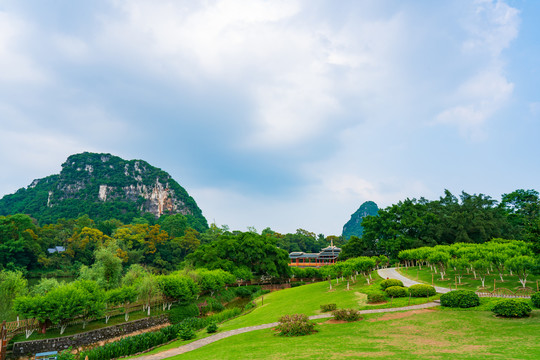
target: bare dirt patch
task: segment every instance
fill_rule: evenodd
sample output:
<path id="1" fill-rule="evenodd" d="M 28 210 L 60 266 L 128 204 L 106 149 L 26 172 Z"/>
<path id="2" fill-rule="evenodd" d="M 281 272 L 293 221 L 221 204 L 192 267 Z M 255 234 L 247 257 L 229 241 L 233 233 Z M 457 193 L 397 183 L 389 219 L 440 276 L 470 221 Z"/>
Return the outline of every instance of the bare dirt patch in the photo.
<path id="1" fill-rule="evenodd" d="M 388 313 L 378 318 L 367 320 L 370 322 L 384 321 L 389 320 L 393 320 L 400 319 L 412 316 L 418 314 L 432 312 L 435 310 L 427 309 L 420 309 L 422 310 L 417 310 L 402 312 Z"/>

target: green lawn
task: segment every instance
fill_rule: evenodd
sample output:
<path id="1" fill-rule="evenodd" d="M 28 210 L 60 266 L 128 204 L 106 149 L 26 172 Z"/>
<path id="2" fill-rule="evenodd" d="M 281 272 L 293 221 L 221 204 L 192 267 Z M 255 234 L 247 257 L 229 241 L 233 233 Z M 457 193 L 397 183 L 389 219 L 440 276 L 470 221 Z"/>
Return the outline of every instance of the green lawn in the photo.
<path id="1" fill-rule="evenodd" d="M 287 338 L 275 336 L 274 330 L 262 330 L 230 337 L 190 352 L 170 358 L 181 360 L 196 359 L 201 360 L 222 359 L 330 359 L 355 358 L 435 359 L 538 359 L 540 352 L 540 310 L 535 310 L 530 318 L 522 319 L 502 319 L 494 317 L 491 312 L 478 311 L 474 312 L 459 312 L 432 310 L 423 311 L 366 315 L 363 320 L 355 323 L 337 324 L 322 323 L 316 326 L 318 333 L 308 336 Z"/>
<path id="2" fill-rule="evenodd" d="M 320 314 L 320 304 L 336 303 L 338 308 L 370 309 L 409 306 L 409 298 L 395 299 L 384 304 L 372 305 L 366 304 L 366 295 L 361 291 L 372 291 L 379 288 L 379 282 L 383 280 L 374 273 L 372 285 L 367 285 L 365 278 L 359 276 L 356 284 L 350 283 L 350 290 L 346 290 L 346 282 L 333 280 L 332 284 L 333 290 L 329 292 L 329 285 L 327 281 L 315 283 L 273 292 L 255 300 L 258 306 L 251 312 L 221 324 L 219 330 L 224 331 L 250 326 L 276 322 L 281 315 L 299 313 L 310 315 Z M 188 344 L 189 342 L 178 340 L 167 345 L 157 348 L 147 354 L 151 354 Z M 414 298 L 410 299 L 410 305 L 426 303 L 440 296 L 427 298 Z M 208 336 L 204 330 L 198 332 L 196 340 Z"/>
<path id="3" fill-rule="evenodd" d="M 434 285 L 449 288 L 455 289 L 456 285 L 455 273 L 453 269 L 449 268 L 445 277 L 445 280 L 441 280 L 440 274 L 433 274 L 428 266 L 423 266 L 421 271 L 416 267 L 402 268 L 398 269 L 401 274 L 411 279 L 428 284 L 432 284 L 432 273 L 433 275 Z M 513 291 L 522 286 L 515 274 L 511 276 L 508 274 L 503 275 L 504 282 L 501 282 L 498 273 L 493 273 L 486 276 L 485 285 L 488 291 L 492 291 L 494 288 L 494 280 L 496 280 L 495 286 L 498 288 L 506 288 Z M 461 286 L 458 281 L 458 288 L 476 291 L 481 287 L 481 282 L 479 278 L 475 279 L 472 273 L 468 274 L 465 271 Z M 527 279 L 527 286 L 537 291 L 537 285 L 536 281 L 540 280 L 540 276 L 529 275 Z"/>

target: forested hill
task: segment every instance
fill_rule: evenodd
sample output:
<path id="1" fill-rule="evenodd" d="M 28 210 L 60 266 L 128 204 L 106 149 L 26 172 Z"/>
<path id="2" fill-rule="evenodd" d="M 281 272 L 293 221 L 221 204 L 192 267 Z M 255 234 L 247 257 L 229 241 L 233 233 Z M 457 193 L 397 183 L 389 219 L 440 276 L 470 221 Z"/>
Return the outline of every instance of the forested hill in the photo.
<path id="1" fill-rule="evenodd" d="M 207 229 L 208 224 L 196 202 L 168 173 L 141 160 L 125 160 L 110 154 L 84 153 L 71 155 L 62 166 L 61 173 L 35 180 L 27 187 L 20 189 L 14 194 L 4 196 L 0 201 L 0 216 L 21 213 L 30 215 L 42 223 L 52 223 L 61 218 L 72 219 L 84 214 L 95 220 L 117 219 L 128 224 L 134 217 L 149 216 L 159 217 L 163 214 L 182 214 L 189 218 L 196 228 Z"/>
<path id="2" fill-rule="evenodd" d="M 349 239 L 353 236 L 361 237 L 363 233 L 363 229 L 362 222 L 364 217 L 369 216 L 376 216 L 379 209 L 376 203 L 372 201 L 365 201 L 356 212 L 351 215 L 351 219 L 345 224 L 343 228 L 342 235 L 344 238 Z"/>

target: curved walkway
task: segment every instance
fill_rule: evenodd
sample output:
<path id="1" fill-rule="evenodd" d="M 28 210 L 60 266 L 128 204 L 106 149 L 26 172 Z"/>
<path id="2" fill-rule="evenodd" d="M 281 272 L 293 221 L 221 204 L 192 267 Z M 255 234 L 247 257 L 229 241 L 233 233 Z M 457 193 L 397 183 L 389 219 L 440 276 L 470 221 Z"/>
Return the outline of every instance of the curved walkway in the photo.
<path id="1" fill-rule="evenodd" d="M 402 275 L 397 272 L 396 268 L 384 268 L 377 271 L 379 275 L 384 279 L 388 278 L 393 279 L 401 280 L 406 287 L 417 284 L 422 284 L 422 283 L 412 280 Z M 453 290 L 451 289 L 442 287 L 434 286 L 438 294 L 439 293 L 447 293 Z"/>
<path id="2" fill-rule="evenodd" d="M 265 324 L 237 329 L 215 334 L 213 335 L 176 348 L 167 350 L 159 353 L 133 358 L 137 360 L 159 360 L 167 358 L 194 350 L 206 345 L 228 337 L 243 333 L 275 327 L 279 324 L 276 322 L 273 323 Z M 441 305 L 439 303 L 431 302 L 430 303 L 396 308 L 361 310 L 360 313 L 365 314 L 391 312 L 411 310 L 430 308 Z M 331 318 L 332 314 L 322 314 L 318 315 L 310 316 L 309 319 Z"/>

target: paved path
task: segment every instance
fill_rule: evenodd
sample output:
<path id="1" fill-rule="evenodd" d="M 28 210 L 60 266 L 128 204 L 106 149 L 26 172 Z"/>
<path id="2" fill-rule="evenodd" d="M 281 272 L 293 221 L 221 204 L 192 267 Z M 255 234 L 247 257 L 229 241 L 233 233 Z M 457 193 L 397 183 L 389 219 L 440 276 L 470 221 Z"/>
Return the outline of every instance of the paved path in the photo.
<path id="1" fill-rule="evenodd" d="M 278 325 L 278 322 L 254 326 L 246 327 L 215 334 L 213 335 L 176 348 L 167 350 L 159 353 L 138 357 L 137 360 L 159 360 L 167 358 L 194 350 L 206 345 L 231 336 L 248 332 L 265 329 L 272 328 Z M 424 304 L 395 308 L 363 310 L 360 311 L 361 314 L 365 314 L 391 312 L 411 310 L 430 308 L 441 305 L 439 303 L 432 302 Z M 331 318 L 332 314 L 322 314 L 311 316 L 308 318 L 312 320 L 314 319 Z"/>
<path id="2" fill-rule="evenodd" d="M 386 268 L 382 269 L 379 269 L 378 272 L 379 276 L 380 276 L 384 279 L 388 278 L 401 280 L 403 282 L 404 286 L 409 287 L 416 284 L 421 284 L 421 283 L 410 279 L 404 276 L 397 272 L 396 268 Z M 451 291 L 453 289 L 441 287 L 435 286 L 436 291 L 439 293 L 447 293 Z"/>

